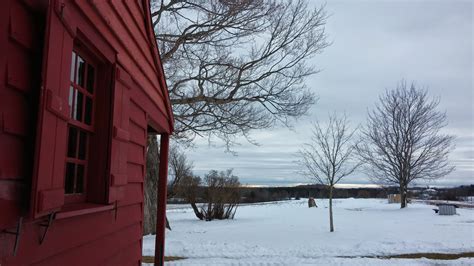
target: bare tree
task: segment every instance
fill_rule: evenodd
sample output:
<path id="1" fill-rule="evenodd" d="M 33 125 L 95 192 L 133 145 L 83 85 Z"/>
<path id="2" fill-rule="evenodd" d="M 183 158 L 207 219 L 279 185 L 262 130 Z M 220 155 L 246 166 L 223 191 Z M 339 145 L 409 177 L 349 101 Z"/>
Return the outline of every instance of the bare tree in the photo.
<path id="1" fill-rule="evenodd" d="M 201 178 L 198 176 L 184 176 L 180 183 L 179 184 L 176 188 L 177 195 L 178 195 L 186 200 L 191 206 L 195 214 L 198 219 L 202 220 L 205 218 L 204 217 L 200 210 L 196 205 L 198 197 L 198 191 L 200 187 L 201 182 Z"/>
<path id="2" fill-rule="evenodd" d="M 178 148 L 178 145 L 174 145 L 170 150 L 169 159 L 170 178 L 168 183 L 167 198 L 169 199 L 176 196 L 183 198 L 190 203 L 195 213 L 198 218 L 203 219 L 203 217 L 196 205 L 197 191 L 201 182 L 200 177 L 195 177 L 192 171 L 193 167 L 193 162 L 189 161 L 187 157 L 184 152 Z"/>
<path id="3" fill-rule="evenodd" d="M 436 110 L 440 102 L 440 98 L 429 98 L 426 89 L 417 89 L 413 83 L 407 87 L 406 81 L 401 81 L 395 90 L 388 90 L 379 99 L 379 103 L 368 114 L 367 124 L 362 131 L 362 140 L 357 147 L 359 156 L 366 164 L 366 170 L 375 181 L 387 184 L 395 184 L 399 187 L 401 199 L 401 209 L 407 206 L 407 193 L 408 185 L 413 181 L 419 179 L 430 180 L 442 177 L 452 172 L 455 168 L 449 164 L 448 157 L 449 152 L 454 148 L 453 143 L 454 137 L 440 132 L 441 129 L 447 125 L 446 113 Z"/>
<path id="4" fill-rule="evenodd" d="M 193 162 L 189 161 L 185 153 L 177 145 L 173 145 L 170 150 L 169 155 L 169 177 L 167 191 L 167 198 L 169 199 L 175 197 L 179 191 L 178 187 L 183 181 L 187 181 L 186 178 L 193 176 Z"/>
<path id="5" fill-rule="evenodd" d="M 298 154 L 300 159 L 298 162 L 302 168 L 300 173 L 316 181 L 321 184 L 328 186 L 329 190 L 329 204 L 330 232 L 334 231 L 332 202 L 334 186 L 343 178 L 353 173 L 360 164 L 356 162 L 350 162 L 354 153 L 355 148 L 351 141 L 356 130 L 349 130 L 349 123 L 346 116 L 339 117 L 335 114 L 329 116 L 329 120 L 327 126 L 323 126 L 318 122 L 314 123 L 312 134 L 311 141 L 305 144 Z"/>
<path id="6" fill-rule="evenodd" d="M 252 129 L 268 128 L 280 122 L 286 125 L 307 112 L 308 108 L 315 102 L 315 97 L 304 84 L 304 80 L 310 75 L 319 72 L 312 66 L 308 65 L 308 59 L 323 51 L 329 44 L 326 40 L 325 25 L 327 17 L 323 7 L 309 8 L 306 1 L 300 0 L 293 2 L 289 0 L 268 1 L 258 0 L 156 0 L 152 2 L 152 17 L 166 77 L 175 120 L 174 139 L 189 143 L 197 136 L 216 137 L 224 140 L 228 149 L 234 142 L 235 135 L 247 136 Z M 196 179 L 189 177 L 190 187 L 194 187 Z M 151 157 L 151 161 L 158 162 L 159 157 Z M 149 140 L 156 142 L 155 137 Z"/>
<path id="7" fill-rule="evenodd" d="M 267 128 L 279 122 L 286 124 L 306 113 L 315 100 L 315 96 L 305 87 L 304 79 L 318 70 L 308 64 L 308 59 L 320 52 L 330 44 L 326 41 L 325 26 L 327 16 L 323 7 L 309 8 L 307 1 L 221 0 L 154 0 L 152 7 L 152 15 L 165 72 L 175 119 L 175 138 L 191 141 L 196 136 L 218 137 L 231 146 L 236 135 L 248 136 L 249 131 L 253 129 Z"/>
<path id="8" fill-rule="evenodd" d="M 240 201 L 240 190 L 239 192 L 240 183 L 237 176 L 232 175 L 232 169 L 227 169 L 229 170 L 219 172 L 215 170 L 211 170 L 204 178 L 205 183 L 204 200 L 207 203 L 200 208 L 200 212 L 204 220 L 209 221 L 216 219 L 233 219 L 239 203 Z"/>

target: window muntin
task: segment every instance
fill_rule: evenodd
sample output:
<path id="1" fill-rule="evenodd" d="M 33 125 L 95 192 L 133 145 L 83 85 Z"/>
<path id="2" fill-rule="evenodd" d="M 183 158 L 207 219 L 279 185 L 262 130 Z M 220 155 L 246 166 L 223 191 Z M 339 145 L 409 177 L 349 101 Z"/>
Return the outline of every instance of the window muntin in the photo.
<path id="1" fill-rule="evenodd" d="M 68 140 L 66 162 L 66 169 L 64 185 L 65 193 L 69 198 L 69 202 L 78 202 L 85 201 L 89 151 L 89 144 L 91 137 L 94 132 L 94 111 L 94 94 L 96 83 L 96 68 L 91 60 L 85 59 L 86 57 L 77 51 L 73 51 L 72 54 L 69 95 L 70 119 L 68 123 Z"/>

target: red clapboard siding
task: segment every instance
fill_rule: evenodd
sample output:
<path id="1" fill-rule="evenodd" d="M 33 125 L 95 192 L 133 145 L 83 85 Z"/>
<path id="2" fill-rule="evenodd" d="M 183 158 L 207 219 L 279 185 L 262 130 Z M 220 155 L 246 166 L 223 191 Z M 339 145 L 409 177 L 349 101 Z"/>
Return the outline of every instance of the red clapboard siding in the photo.
<path id="1" fill-rule="evenodd" d="M 31 133 L 34 126 L 35 106 L 31 101 L 33 97 L 32 91 L 39 88 L 33 86 L 33 82 L 39 79 L 40 72 L 39 65 L 40 58 L 37 54 L 42 45 L 38 37 L 41 33 L 34 20 L 36 15 L 21 3 L 17 1 L 4 1 L 0 10 L 0 50 L 3 54 L 0 58 L 0 193 L 0 230 L 13 228 L 17 223 L 24 209 L 22 200 L 29 198 L 24 194 L 29 192 L 26 188 L 29 181 L 32 164 L 31 157 L 32 152 L 30 144 L 33 137 Z M 8 239 L 5 244 L 0 243 L 0 265 L 2 256 L 7 251 L 2 247 L 10 245 Z M 2 236 L 12 240 L 10 236 Z"/>
<path id="2" fill-rule="evenodd" d="M 129 30 L 127 33 L 127 26 L 124 27 L 124 23 L 122 23 L 119 14 L 110 12 L 113 9 L 110 2 L 106 1 L 97 1 L 96 6 L 99 14 L 101 14 L 103 19 L 108 22 L 113 33 L 120 43 L 126 47 L 127 49 L 125 54 L 136 62 L 135 66 L 140 70 L 143 71 L 144 77 L 150 82 L 157 81 L 156 73 L 151 64 L 145 64 L 142 62 L 150 62 L 144 54 L 137 45 L 133 37 L 139 37 L 136 35 L 131 35 Z M 161 90 L 156 90 L 157 94 L 163 97 Z M 151 51 L 148 48 L 148 57 L 152 57 Z M 132 51 L 136 51 L 132 55 Z M 122 55 L 120 52 L 118 56 Z"/>
<path id="3" fill-rule="evenodd" d="M 12 265 L 17 265 L 22 263 L 40 261 L 53 256 L 56 254 L 67 253 L 68 250 L 75 249 L 87 243 L 93 242 L 133 225 L 141 223 L 141 206 L 138 204 L 118 208 L 117 215 L 117 220 L 115 220 L 115 211 L 109 211 L 93 214 L 79 216 L 55 221 L 43 244 L 40 246 L 37 240 L 40 234 L 39 227 L 36 225 L 26 227 L 22 235 L 22 247 L 18 251 L 17 257 L 11 259 Z M 24 241 L 28 239 L 33 239 L 36 241 Z M 140 234 L 135 237 L 140 237 Z"/>
<path id="4" fill-rule="evenodd" d="M 125 265 L 140 265 L 139 262 L 141 259 L 141 253 L 142 251 L 141 246 L 141 242 L 140 240 L 133 243 L 128 246 L 124 247 L 119 251 L 115 254 L 109 257 L 102 265 L 107 266 L 113 266 L 122 264 Z"/>
<path id="5" fill-rule="evenodd" d="M 139 240 L 141 232 L 141 228 L 140 224 L 134 224 L 119 231 L 103 237 L 92 242 L 89 242 L 85 245 L 74 248 L 53 257 L 48 258 L 43 261 L 33 264 L 38 266 L 61 265 L 65 262 L 68 262 L 67 265 L 101 265 L 99 262 L 111 257 L 116 253 L 131 243 L 136 242 Z M 122 265 L 127 265 L 122 262 L 119 263 Z M 87 252 L 87 256 L 83 255 Z M 102 247 L 108 247 L 105 249 Z M 82 258 L 79 260 L 76 258 Z M 135 258 L 139 259 L 140 257 Z"/>
<path id="6" fill-rule="evenodd" d="M 124 2 L 120 1 L 113 1 L 109 3 L 112 7 L 114 12 L 120 23 L 123 29 L 127 30 L 128 36 L 132 36 L 136 37 L 131 39 L 137 47 L 137 49 L 143 57 L 148 66 L 156 72 L 156 70 L 153 62 L 153 58 L 150 53 L 150 51 L 145 34 L 141 31 L 138 28 L 130 14 L 124 5 Z"/>
<path id="7" fill-rule="evenodd" d="M 138 19 L 143 17 L 143 12 L 142 7 L 139 6 L 138 1 L 125 1 L 124 3 L 126 7 L 130 13 L 133 20 L 137 28 L 140 30 L 141 34 L 145 40 L 145 42 L 148 42 L 146 35 L 145 27 L 145 20 L 140 20 Z"/>
<path id="8" fill-rule="evenodd" d="M 172 130 L 172 115 L 161 66 L 157 56 L 155 39 L 151 36 L 152 26 L 149 20 L 149 3 L 145 0 L 130 1 L 114 0 L 54 0 L 46 1 L 24 0 L 6 0 L 0 9 L 0 51 L 8 51 L 0 60 L 0 150 L 9 152 L 0 152 L 0 230 L 13 229 L 20 216 L 25 217 L 17 256 L 12 256 L 14 239 L 12 235 L 0 234 L 0 265 L 139 265 L 141 259 L 146 141 L 148 128 L 152 127 L 160 134 L 170 134 Z M 76 206 L 64 201 L 65 156 L 67 148 L 66 128 L 69 119 L 68 106 L 70 65 L 72 48 L 87 49 L 107 71 L 110 89 L 110 106 L 98 105 L 93 108 L 108 108 L 101 121 L 109 121 L 111 127 L 100 123 L 104 130 L 104 148 L 103 169 L 104 180 L 96 190 L 103 191 L 103 201 L 100 196 Z M 40 245 L 38 241 L 45 229 L 41 225 L 52 211 L 60 211 L 48 230 L 44 242 Z M 95 206 L 94 212 L 83 207 Z M 37 160 L 31 160 L 36 153 Z"/>

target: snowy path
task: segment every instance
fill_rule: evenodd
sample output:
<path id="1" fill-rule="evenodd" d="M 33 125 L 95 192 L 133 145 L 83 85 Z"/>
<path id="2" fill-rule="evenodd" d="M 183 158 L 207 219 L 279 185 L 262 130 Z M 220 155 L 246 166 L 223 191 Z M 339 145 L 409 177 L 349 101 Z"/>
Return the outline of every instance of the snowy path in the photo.
<path id="1" fill-rule="evenodd" d="M 196 265 L 276 265 L 327 264 L 374 265 L 387 264 L 404 265 L 408 264 L 429 265 L 434 262 L 426 259 L 410 260 L 386 260 L 362 258 L 348 259 L 340 256 L 365 256 L 428 252 L 453 253 L 474 251 L 474 209 L 458 209 L 459 216 L 443 216 L 435 215 L 431 206 L 420 204 L 413 204 L 401 211 L 395 204 L 386 204 L 386 200 L 370 199 L 344 199 L 335 201 L 335 233 L 328 232 L 327 200 L 318 200 L 318 208 L 307 209 L 306 200 L 281 202 L 277 204 L 269 204 L 239 207 L 234 220 L 205 222 L 196 219 L 190 208 L 177 208 L 169 210 L 167 215 L 174 230 L 166 234 L 166 255 L 187 257 L 187 260 L 169 263 L 169 265 L 191 264 Z M 143 255 L 153 255 L 154 236 L 145 236 Z M 443 264 L 474 264 L 474 259 L 461 259 L 453 261 L 443 261 Z"/>

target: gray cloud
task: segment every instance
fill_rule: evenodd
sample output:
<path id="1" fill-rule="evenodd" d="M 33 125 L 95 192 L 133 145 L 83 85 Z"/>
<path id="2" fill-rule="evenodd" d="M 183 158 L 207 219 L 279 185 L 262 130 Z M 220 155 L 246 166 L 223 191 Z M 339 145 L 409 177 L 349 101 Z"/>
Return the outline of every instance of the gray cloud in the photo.
<path id="1" fill-rule="evenodd" d="M 219 169 L 234 168 L 235 173 L 241 177 L 241 183 L 278 185 L 310 182 L 296 174 L 297 168 L 294 154 L 310 135 L 310 122 L 316 119 L 324 120 L 331 111 L 346 112 L 354 125 L 364 123 L 367 109 L 372 107 L 382 92 L 386 89 L 395 87 L 398 81 L 403 78 L 409 81 L 415 80 L 417 85 L 428 88 L 430 95 L 441 98 L 440 109 L 447 112 L 449 125 L 444 132 L 457 135 L 456 148 L 451 155 L 451 161 L 458 169 L 448 177 L 434 183 L 438 185 L 473 184 L 474 164 L 473 47 L 473 3 L 469 1 L 332 1 L 327 3 L 327 10 L 331 15 L 328 21 L 327 31 L 334 43 L 323 53 L 315 57 L 312 63 L 323 71 L 307 80 L 307 84 L 320 98 L 317 104 L 310 110 L 310 114 L 296 122 L 293 131 L 283 128 L 254 132 L 252 136 L 261 146 L 257 146 L 247 143 L 244 138 L 239 139 L 241 145 L 236 147 L 237 156 L 225 153 L 223 148 L 216 142 L 217 147 L 209 147 L 206 140 L 198 140 L 195 149 L 188 154 L 194 162 L 196 173 L 202 175 L 211 169 Z M 362 172 L 346 178 L 345 183 L 370 183 Z"/>

